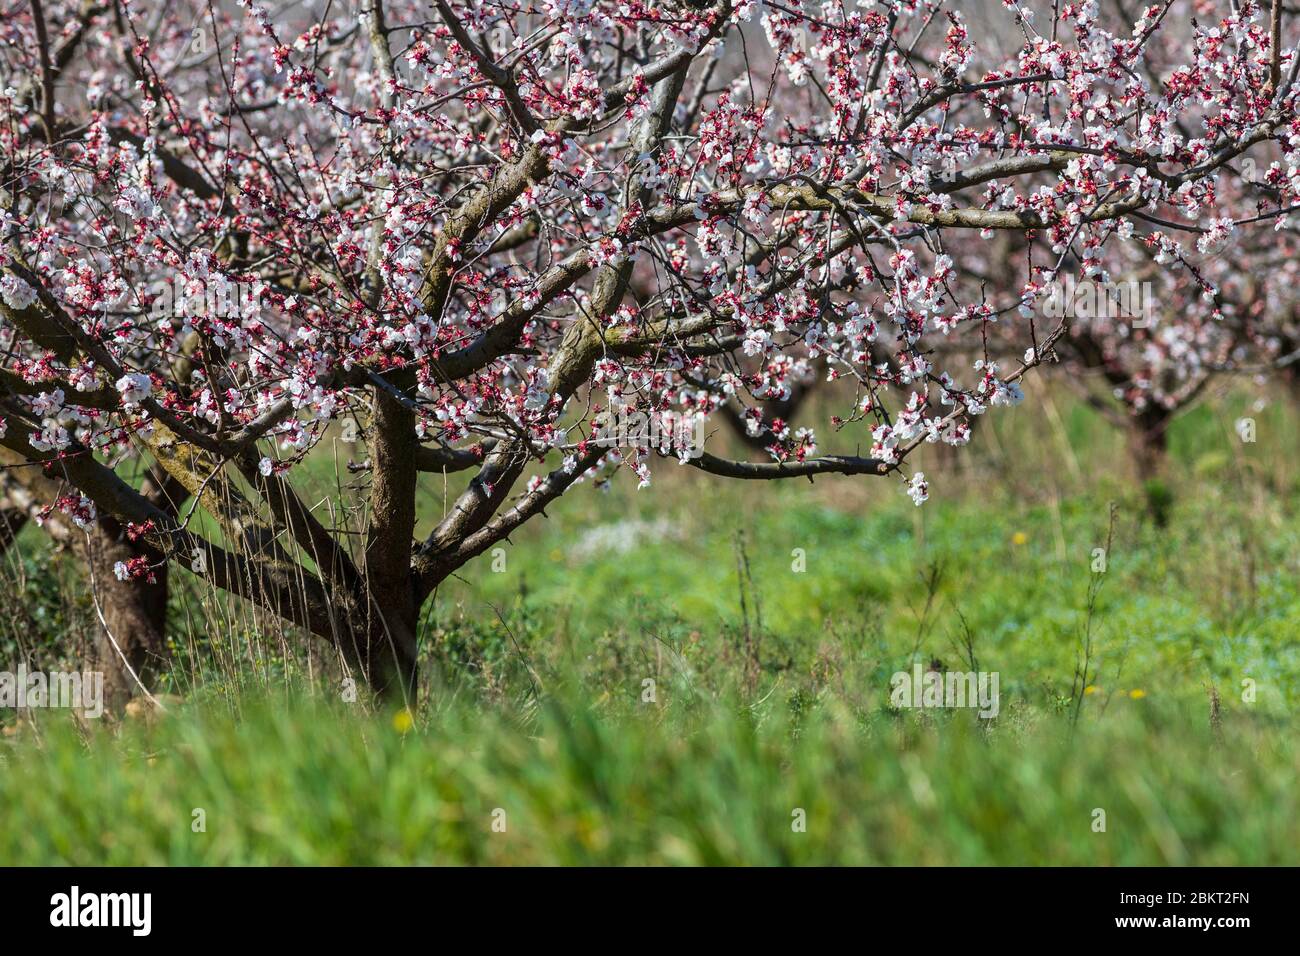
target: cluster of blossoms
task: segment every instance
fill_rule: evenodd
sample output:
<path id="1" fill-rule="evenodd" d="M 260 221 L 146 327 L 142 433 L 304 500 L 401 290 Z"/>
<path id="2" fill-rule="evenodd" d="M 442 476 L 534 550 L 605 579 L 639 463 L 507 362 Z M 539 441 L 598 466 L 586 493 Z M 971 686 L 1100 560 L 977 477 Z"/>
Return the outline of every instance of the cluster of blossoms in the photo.
<path id="1" fill-rule="evenodd" d="M 924 442 L 966 443 L 972 418 L 1022 400 L 1021 377 L 1089 335 L 1109 360 L 1152 367 L 1134 388 L 1159 403 L 1171 364 L 1219 364 L 1280 346 L 1251 301 L 1225 252 L 1286 223 L 1300 188 L 1294 31 L 1274 28 L 1257 1 L 1167 0 L 1124 17 L 1089 1 L 1059 5 L 1045 25 L 1012 0 L 983 25 L 935 0 L 760 3 L 749 0 L 549 0 L 513 5 L 376 0 L 353 11 L 243 1 L 232 11 L 153 0 L 111 12 L 59 0 L 5 20 L 0 136 L 7 183 L 0 209 L 0 323 L 8 343 L 0 400 L 10 450 L 58 467 L 84 494 L 136 524 L 154 518 L 102 473 L 142 456 L 176 476 L 235 537 L 265 547 L 260 525 L 285 527 L 321 570 L 320 592 L 385 576 L 360 573 L 356 561 L 380 561 L 418 597 L 593 470 L 601 482 L 625 463 L 644 486 L 660 448 L 616 448 L 597 440 L 605 413 L 704 428 L 721 412 L 737 416 L 763 451 L 763 461 L 676 456 L 719 477 L 778 478 L 828 473 L 897 475 L 918 505 L 930 492 L 924 475 L 905 475 L 907 455 Z M 332 539 L 292 491 L 294 471 L 337 422 L 354 421 L 366 443 L 374 514 L 363 559 Z M 1139 269 L 1157 272 L 1170 295 L 1209 303 L 1208 310 L 1170 309 L 1166 325 L 1147 335 L 1045 319 L 1036 304 L 1050 283 Z M 475 471 L 456 506 L 413 551 L 415 471 Z M 821 433 L 755 412 L 815 379 L 835 382 L 843 408 Z M 250 288 L 231 309 L 158 308 L 159 282 L 201 302 Z M 259 488 L 260 501 L 245 500 L 227 469 Z M 547 459 L 559 465 L 549 476 L 524 476 Z"/>
<path id="2" fill-rule="evenodd" d="M 119 561 L 114 564 L 114 574 L 118 581 L 138 580 L 147 583 L 156 583 L 156 576 L 147 557 L 140 555 L 125 561 Z"/>

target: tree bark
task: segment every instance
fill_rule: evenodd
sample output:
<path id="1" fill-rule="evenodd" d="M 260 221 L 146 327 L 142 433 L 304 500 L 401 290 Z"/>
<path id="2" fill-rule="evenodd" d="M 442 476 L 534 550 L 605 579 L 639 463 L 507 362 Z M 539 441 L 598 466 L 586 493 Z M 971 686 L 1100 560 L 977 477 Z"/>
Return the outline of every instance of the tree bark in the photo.
<path id="1" fill-rule="evenodd" d="M 1128 437 L 1129 454 L 1144 495 L 1146 514 L 1158 528 L 1165 528 L 1169 522 L 1173 499 L 1172 493 L 1164 478 L 1166 470 L 1168 447 L 1168 428 L 1173 419 L 1173 413 L 1161 408 L 1150 408 L 1129 420 Z"/>
<path id="2" fill-rule="evenodd" d="M 122 525 L 112 517 L 100 517 L 79 550 L 84 556 L 94 583 L 94 597 L 101 619 L 92 653 L 92 666 L 104 674 L 105 707 L 117 713 L 139 689 L 137 678 L 148 689 L 167 663 L 166 623 L 168 599 L 168 568 L 163 556 L 150 547 L 129 540 Z M 133 579 L 117 580 L 114 569 L 118 562 L 126 562 L 143 555 L 153 568 L 154 582 Z"/>
<path id="3" fill-rule="evenodd" d="M 1300 366 L 1300 362 L 1286 367 L 1280 377 L 1294 407 L 1300 410 Z"/>
<path id="4" fill-rule="evenodd" d="M 387 608 L 382 616 L 372 622 L 368 631 L 366 647 L 367 655 L 366 665 L 370 685 L 380 699 L 393 704 L 415 705 L 418 691 L 417 634 L 417 614 L 412 595 L 402 608 Z"/>
<path id="5" fill-rule="evenodd" d="M 28 521 L 28 516 L 22 509 L 5 504 L 0 506 L 0 554 L 4 554 L 14 542 L 21 531 Z"/>
<path id="6" fill-rule="evenodd" d="M 44 517 L 42 530 L 51 540 L 67 547 L 80 561 L 97 610 L 96 640 L 88 655 L 88 666 L 104 675 L 105 708 L 117 713 L 139 689 L 137 676 L 147 689 L 168 660 L 166 621 L 168 601 L 168 567 L 163 554 L 141 540 L 133 542 L 126 536 L 124 524 L 112 516 L 101 514 L 87 532 L 76 527 L 56 509 Z M 7 548 L 24 523 L 58 498 L 62 484 L 34 467 L 19 467 L 3 472 L 4 509 L 0 524 L 0 544 Z M 165 511 L 174 515 L 184 492 L 172 481 L 158 480 L 148 477 L 140 489 Z M 154 582 L 136 579 L 117 580 L 115 566 L 143 556 L 151 566 Z"/>
<path id="7" fill-rule="evenodd" d="M 410 560 L 416 519 L 415 504 L 417 478 L 415 413 L 398 398 L 381 389 L 375 389 L 370 443 L 372 467 L 371 505 L 364 566 L 366 600 L 361 601 L 363 625 L 352 629 L 352 637 L 362 639 L 356 648 L 365 677 L 378 695 L 389 701 L 415 704 L 417 669 L 417 629 L 418 609 Z M 399 386 L 413 384 L 397 376 Z"/>
<path id="8" fill-rule="evenodd" d="M 1127 437 L 1129 455 L 1138 479 L 1144 483 L 1163 476 L 1167 459 L 1168 445 L 1167 435 L 1170 417 L 1159 413 L 1144 412 L 1130 419 Z"/>

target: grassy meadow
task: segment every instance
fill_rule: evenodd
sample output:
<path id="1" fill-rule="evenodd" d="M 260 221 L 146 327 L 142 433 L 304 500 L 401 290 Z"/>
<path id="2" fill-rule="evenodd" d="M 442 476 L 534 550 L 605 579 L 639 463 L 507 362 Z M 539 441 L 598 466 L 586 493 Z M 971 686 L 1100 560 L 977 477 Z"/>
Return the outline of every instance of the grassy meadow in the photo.
<path id="1" fill-rule="evenodd" d="M 164 679 L 167 713 L 78 726 L 65 715 L 0 712 L 0 864 L 104 864 L 1266 864 L 1300 864 L 1300 752 L 1295 714 L 1300 698 L 1300 416 L 1288 400 L 1241 383 L 1222 389 L 1174 424 L 1166 478 L 1144 489 L 1130 480 L 1122 435 L 1058 387 L 1034 381 L 1024 407 L 980 421 L 973 446 L 955 458 L 924 448 L 932 499 L 917 509 L 896 480 L 828 478 L 782 482 L 726 482 L 662 461 L 648 490 L 621 474 L 606 492 L 582 485 L 516 534 L 512 544 L 469 565 L 428 604 L 422 630 L 423 688 L 418 706 L 397 712 L 340 693 L 340 674 L 326 647 L 308 643 L 178 573 L 172 605 L 175 667 Z M 32 527 L 5 560 L 0 658 L 53 664 L 96 626 L 77 574 Z M 890 705 L 890 676 L 917 664 L 942 670 L 997 672 L 1001 683 L 998 716 L 983 720 L 972 710 L 901 710 Z M 429 522 L 456 487 L 426 475 Z M 1256 442 L 1242 443 L 1233 424 L 1247 414 L 1256 421 Z M 333 462 L 319 462 L 322 497 L 336 480 Z"/>

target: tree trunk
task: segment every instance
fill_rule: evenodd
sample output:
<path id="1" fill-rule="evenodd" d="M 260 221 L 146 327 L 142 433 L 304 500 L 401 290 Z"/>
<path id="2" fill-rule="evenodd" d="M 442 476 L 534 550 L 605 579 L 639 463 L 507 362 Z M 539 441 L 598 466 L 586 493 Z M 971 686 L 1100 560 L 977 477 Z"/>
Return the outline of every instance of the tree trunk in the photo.
<path id="1" fill-rule="evenodd" d="M 6 504 L 0 506 L 0 554 L 4 554 L 14 542 L 21 531 L 28 521 L 28 516 L 22 509 Z"/>
<path id="2" fill-rule="evenodd" d="M 1129 453 L 1144 495 L 1146 513 L 1158 528 L 1167 527 L 1173 502 L 1172 490 L 1164 480 L 1168 449 L 1167 432 L 1173 416 L 1163 409 L 1146 410 L 1140 415 L 1130 419 L 1128 433 Z"/>
<path id="3" fill-rule="evenodd" d="M 1163 476 L 1168 450 L 1167 433 L 1169 418 L 1164 415 L 1145 413 L 1131 419 L 1127 435 L 1129 454 L 1138 479 L 1144 483 Z"/>
<path id="4" fill-rule="evenodd" d="M 376 694 L 387 703 L 415 706 L 418 692 L 418 673 L 415 610 L 413 606 L 403 609 L 402 614 L 386 613 L 385 618 L 371 625 L 367 650 L 369 681 Z"/>
<path id="5" fill-rule="evenodd" d="M 416 520 L 415 502 L 417 489 L 415 413 L 407 404 L 382 389 L 375 389 L 370 440 L 372 487 L 364 566 L 364 588 L 369 598 L 361 603 L 363 628 L 353 627 L 352 633 L 362 635 L 361 666 L 370 685 L 381 698 L 394 703 L 415 704 L 418 608 L 411 568 L 411 550 Z M 414 388 L 414 379 L 408 375 L 393 378 L 395 388 Z"/>
<path id="6" fill-rule="evenodd" d="M 94 599 L 102 617 L 92 654 L 92 666 L 104 674 L 105 707 L 117 713 L 139 689 L 139 682 L 148 688 L 167 662 L 166 625 L 168 597 L 168 566 L 160 553 L 127 538 L 122 527 L 114 518 L 101 517 L 96 523 L 87 542 L 81 547 L 94 581 Z M 126 562 L 143 555 L 152 567 L 154 582 L 136 579 L 118 580 L 114 570 L 118 562 Z"/>
<path id="7" fill-rule="evenodd" d="M 1300 410 L 1300 368 L 1299 363 L 1286 366 L 1281 376 L 1284 386 L 1294 407 Z"/>
<path id="8" fill-rule="evenodd" d="M 102 514 L 87 533 L 76 527 L 57 509 L 46 514 L 41 530 L 51 539 L 68 548 L 82 563 L 88 589 L 93 581 L 93 600 L 104 620 L 95 622 L 96 643 L 90 650 L 88 667 L 104 674 L 104 707 L 117 713 L 140 688 L 131 670 L 147 688 L 167 661 L 166 620 L 168 597 L 168 566 L 161 553 L 141 542 L 130 541 L 121 522 Z M 62 484 L 35 468 L 19 468 L 4 472 L 0 484 L 7 510 L 0 533 L 0 543 L 7 547 L 24 521 L 41 512 L 61 494 Z M 147 476 L 141 488 L 163 508 L 173 515 L 184 494 L 176 483 Z M 149 562 L 155 581 L 133 579 L 118 581 L 114 566 L 142 556 Z"/>
<path id="9" fill-rule="evenodd" d="M 417 635 L 417 610 L 412 594 L 404 598 L 395 594 L 391 588 L 385 592 L 377 588 L 371 603 L 371 611 L 366 613 L 364 598 L 353 603 L 351 597 L 335 603 L 340 613 L 335 631 L 318 631 L 316 635 L 336 644 L 349 667 L 383 701 L 391 705 L 415 704 L 418 690 Z"/>

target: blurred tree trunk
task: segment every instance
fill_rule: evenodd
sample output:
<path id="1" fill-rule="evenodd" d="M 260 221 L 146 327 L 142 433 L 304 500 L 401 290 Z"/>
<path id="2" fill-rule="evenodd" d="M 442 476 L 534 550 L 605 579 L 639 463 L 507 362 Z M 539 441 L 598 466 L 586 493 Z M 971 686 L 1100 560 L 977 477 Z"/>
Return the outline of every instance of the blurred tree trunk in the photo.
<path id="1" fill-rule="evenodd" d="M 1288 365 L 1282 370 L 1281 379 L 1294 409 L 1300 410 L 1300 367 L 1296 365 Z"/>
<path id="2" fill-rule="evenodd" d="M 1168 430 L 1174 418 L 1174 413 L 1162 407 L 1152 405 L 1128 419 L 1127 439 L 1129 454 L 1144 496 L 1146 513 L 1159 529 L 1167 526 L 1173 504 L 1173 493 L 1165 480 L 1168 452 Z"/>
<path id="3" fill-rule="evenodd" d="M 1128 425 L 1127 440 L 1130 458 L 1137 476 L 1143 483 L 1163 476 L 1168 455 L 1168 440 L 1167 436 L 1170 420 L 1169 415 L 1144 413 L 1131 418 Z"/>
<path id="4" fill-rule="evenodd" d="M 25 512 L 6 503 L 0 506 L 0 555 L 4 554 L 14 542 L 21 531 L 28 521 L 28 516 Z"/>
<path id="5" fill-rule="evenodd" d="M 1177 411 L 1149 401 L 1140 411 L 1134 411 L 1131 402 L 1121 402 L 1122 409 L 1108 410 L 1115 406 L 1094 395 L 1087 395 L 1089 403 L 1114 423 L 1123 425 L 1129 455 L 1137 477 L 1144 485 L 1163 477 L 1168 451 L 1167 433 Z M 1128 391 L 1132 385 L 1132 376 L 1124 367 L 1108 359 L 1103 344 L 1085 331 L 1077 330 L 1068 335 L 1066 342 L 1084 368 L 1099 371 L 1112 389 Z M 1178 409 L 1190 402 L 1201 385 L 1179 401 Z"/>

